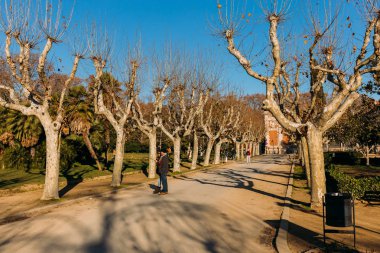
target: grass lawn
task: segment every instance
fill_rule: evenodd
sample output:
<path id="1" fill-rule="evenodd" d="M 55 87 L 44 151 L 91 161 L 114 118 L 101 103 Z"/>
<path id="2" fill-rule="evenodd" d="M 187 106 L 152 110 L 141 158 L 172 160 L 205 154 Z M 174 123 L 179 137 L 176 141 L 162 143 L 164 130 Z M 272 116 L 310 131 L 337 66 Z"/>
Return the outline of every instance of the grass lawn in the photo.
<path id="1" fill-rule="evenodd" d="M 44 168 L 41 169 L 43 170 L 33 169 L 27 172 L 23 170 L 9 169 L 0 169 L 0 189 L 8 189 L 20 187 L 24 185 L 31 184 L 44 184 Z M 60 174 L 59 182 L 74 181 L 81 181 L 85 179 L 89 179 L 101 176 L 106 176 L 112 174 L 112 163 L 110 169 L 110 170 L 99 171 L 95 165 L 89 165 L 77 163 L 74 163 L 69 170 L 61 171 Z M 128 172 L 145 169 L 148 163 L 148 154 L 144 153 L 125 153 L 124 159 L 123 172 Z"/>
<path id="2" fill-rule="evenodd" d="M 375 166 L 355 165 L 334 165 L 337 169 L 346 174 L 352 176 L 356 178 L 363 177 L 367 177 L 380 176 L 380 168 L 379 166 Z"/>

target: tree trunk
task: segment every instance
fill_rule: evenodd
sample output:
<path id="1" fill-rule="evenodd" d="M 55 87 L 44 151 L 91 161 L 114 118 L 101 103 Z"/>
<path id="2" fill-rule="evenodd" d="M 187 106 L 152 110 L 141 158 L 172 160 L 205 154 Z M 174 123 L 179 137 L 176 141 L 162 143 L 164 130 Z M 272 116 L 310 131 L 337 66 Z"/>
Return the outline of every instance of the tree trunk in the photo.
<path id="1" fill-rule="evenodd" d="M 190 160 L 192 156 L 192 152 L 191 145 L 189 142 L 187 152 L 187 156 L 188 160 Z"/>
<path id="2" fill-rule="evenodd" d="M 85 131 L 82 135 L 84 142 L 91 156 L 95 161 L 98 169 L 100 171 L 102 171 L 102 167 L 94 150 L 91 142 L 89 138 L 87 133 Z"/>
<path id="3" fill-rule="evenodd" d="M 235 148 L 236 156 L 236 160 L 240 160 L 240 143 L 239 142 L 235 142 Z"/>
<path id="4" fill-rule="evenodd" d="M 306 136 L 309 153 L 309 155 L 311 174 L 311 202 L 312 206 L 322 206 L 322 198 L 326 192 L 326 184 L 325 175 L 324 160 L 322 132 L 310 124 L 308 127 L 307 138 Z"/>
<path id="5" fill-rule="evenodd" d="M 60 144 L 59 142 L 60 132 L 51 128 L 53 127 L 48 126 L 44 126 L 44 130 L 46 135 L 46 171 L 44 188 L 43 193 L 41 200 L 59 199 L 59 177 L 60 155 Z"/>
<path id="6" fill-rule="evenodd" d="M 311 178 L 310 163 L 308 147 L 307 141 L 305 137 L 301 137 L 301 145 L 302 155 L 304 163 L 305 172 L 306 174 L 307 182 L 309 189 L 311 186 Z M 323 148 L 322 151 L 323 153 Z"/>
<path id="7" fill-rule="evenodd" d="M 195 130 L 193 140 L 193 154 L 192 159 L 191 170 L 196 169 L 197 165 L 198 156 L 199 146 L 197 133 Z"/>
<path id="8" fill-rule="evenodd" d="M 305 160 L 303 152 L 304 152 L 302 146 L 302 141 L 300 140 L 298 141 L 297 142 L 297 146 L 298 158 L 300 161 L 302 167 L 306 166 L 305 165 Z"/>
<path id="9" fill-rule="evenodd" d="M 106 122 L 105 127 L 105 141 L 106 145 L 105 158 L 105 164 L 107 169 L 109 169 L 109 157 L 110 141 L 110 130 Z"/>
<path id="10" fill-rule="evenodd" d="M 215 144 L 214 157 L 214 164 L 220 164 L 220 154 L 222 142 L 218 142 Z"/>
<path id="11" fill-rule="evenodd" d="M 123 129 L 122 128 L 117 131 L 117 133 L 116 146 L 113 171 L 111 186 L 114 187 L 119 187 L 121 183 L 121 176 L 122 172 L 124 155 L 125 141 L 125 134 Z"/>
<path id="12" fill-rule="evenodd" d="M 155 129 L 148 135 L 149 141 L 149 159 L 148 174 L 148 178 L 155 178 L 156 174 L 156 168 L 157 150 L 157 142 L 156 129 Z"/>
<path id="13" fill-rule="evenodd" d="M 173 172 L 180 172 L 180 160 L 181 142 L 181 138 L 179 137 L 175 137 L 173 141 L 174 147 L 174 155 L 173 168 Z"/>
<path id="14" fill-rule="evenodd" d="M 370 153 L 370 149 L 367 145 L 365 148 L 366 158 L 366 165 L 369 166 L 370 166 L 370 158 L 369 157 Z"/>
<path id="15" fill-rule="evenodd" d="M 244 159 L 245 156 L 244 151 L 243 144 L 241 144 L 240 155 L 241 159 Z"/>
<path id="16" fill-rule="evenodd" d="M 206 153 L 205 156 L 203 166 L 209 166 L 210 159 L 211 153 L 213 147 L 214 141 L 213 139 L 209 139 L 207 145 Z"/>

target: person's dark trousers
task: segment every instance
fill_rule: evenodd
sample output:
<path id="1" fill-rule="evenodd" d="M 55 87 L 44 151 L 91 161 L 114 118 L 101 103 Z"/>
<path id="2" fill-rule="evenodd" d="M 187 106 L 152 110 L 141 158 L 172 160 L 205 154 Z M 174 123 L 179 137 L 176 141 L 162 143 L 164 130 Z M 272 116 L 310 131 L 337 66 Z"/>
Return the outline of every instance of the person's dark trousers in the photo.
<path id="1" fill-rule="evenodd" d="M 161 181 L 162 188 L 162 192 L 168 192 L 167 176 L 165 173 L 161 173 L 160 177 Z"/>

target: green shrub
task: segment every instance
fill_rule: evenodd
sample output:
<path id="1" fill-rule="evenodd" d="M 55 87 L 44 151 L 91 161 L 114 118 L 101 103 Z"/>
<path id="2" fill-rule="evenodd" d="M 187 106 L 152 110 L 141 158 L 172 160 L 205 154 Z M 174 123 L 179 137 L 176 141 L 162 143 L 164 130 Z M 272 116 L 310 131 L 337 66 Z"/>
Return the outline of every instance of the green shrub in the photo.
<path id="1" fill-rule="evenodd" d="M 27 170 L 30 163 L 30 156 L 27 149 L 24 148 L 20 145 L 16 143 L 14 146 L 9 147 L 4 150 L 3 159 L 4 164 L 6 168 L 10 169 L 23 170 Z"/>
<path id="2" fill-rule="evenodd" d="M 328 171 L 330 175 L 338 182 L 338 187 L 340 192 L 350 193 L 353 197 L 357 199 L 361 199 L 364 195 L 366 191 L 380 191 L 380 176 L 373 177 L 369 177 L 355 178 L 342 172 L 337 169 L 332 165 L 331 165 Z"/>
<path id="3" fill-rule="evenodd" d="M 325 162 L 330 162 L 336 164 L 358 165 L 361 164 L 362 156 L 362 154 L 358 152 L 352 151 L 341 151 L 337 152 L 331 152 L 325 153 Z"/>

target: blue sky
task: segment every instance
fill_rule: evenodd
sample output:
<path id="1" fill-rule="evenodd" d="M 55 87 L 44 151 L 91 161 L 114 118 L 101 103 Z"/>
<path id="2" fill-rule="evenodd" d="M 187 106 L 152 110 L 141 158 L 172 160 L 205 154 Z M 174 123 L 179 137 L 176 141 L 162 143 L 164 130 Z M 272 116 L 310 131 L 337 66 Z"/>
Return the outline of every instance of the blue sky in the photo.
<path id="1" fill-rule="evenodd" d="M 215 65 L 223 65 L 223 80 L 235 87 L 241 87 L 244 92 L 249 93 L 262 92 L 264 86 L 246 75 L 228 54 L 223 40 L 214 35 L 210 25 L 215 19 L 217 15 L 216 1 L 210 0 L 205 1 L 195 0 L 188 1 L 176 0 L 98 0 L 78 0 L 75 6 L 75 10 L 72 22 L 72 25 L 95 22 L 100 25 L 105 27 L 114 38 L 114 43 L 125 48 L 126 43 L 134 44 L 137 38 L 141 38 L 144 56 L 149 56 L 153 50 L 162 51 L 169 42 L 176 48 L 189 51 L 210 54 L 215 58 Z M 80 70 L 79 76 L 84 76 L 93 70 L 85 63 Z"/>
<path id="2" fill-rule="evenodd" d="M 218 36 L 214 36 L 210 24 L 215 24 L 218 9 L 216 0 L 81 0 L 76 0 L 73 18 L 71 22 L 71 29 L 79 26 L 83 27 L 94 22 L 99 25 L 106 28 L 113 38 L 115 47 L 127 48 L 128 43 L 134 44 L 137 39 L 141 38 L 143 54 L 148 57 L 153 50 L 160 51 L 170 42 L 176 48 L 185 49 L 189 52 L 204 52 L 208 57 L 212 56 L 211 62 L 215 62 L 216 67 L 223 63 L 222 80 L 236 89 L 240 89 L 243 93 L 248 94 L 266 91 L 264 85 L 248 76 L 237 63 L 235 59 L 228 53 L 225 41 Z M 285 22 L 279 27 L 279 36 L 285 37 L 289 32 L 293 35 L 286 47 L 297 52 L 304 50 L 308 44 L 304 44 L 303 35 L 308 34 L 307 13 L 307 1 L 315 5 L 318 1 L 309 1 L 293 0 Z M 267 25 L 263 11 L 251 0 L 248 4 L 246 13 L 252 13 L 252 17 L 246 27 L 246 32 L 253 32 L 246 40 L 245 46 L 254 42 L 255 49 L 253 55 L 261 51 L 265 46 L 268 38 Z M 348 33 L 355 30 L 356 36 L 359 40 L 364 29 L 356 30 L 361 22 L 351 0 L 350 5 L 345 5 L 342 11 L 342 24 L 347 25 L 344 20 L 347 15 L 351 17 L 349 22 L 353 24 Z M 67 72 L 70 67 L 70 59 L 65 46 L 60 45 L 54 52 L 52 57 L 59 57 L 63 59 L 63 71 Z M 82 63 L 77 76 L 84 78 L 93 73 L 92 65 L 87 61 Z M 264 67 L 259 63 L 265 59 L 265 53 L 258 56 L 259 60 L 255 69 L 263 74 L 267 73 Z M 71 1 L 65 0 L 64 5 L 66 13 L 71 7 Z M 346 0 L 337 0 L 333 3 L 346 3 Z M 221 0 L 223 7 L 225 7 L 225 0 Z M 70 36 L 66 36 L 66 41 L 71 40 Z M 121 54 L 115 48 L 115 54 Z M 237 0 L 234 2 L 242 2 L 242 0 Z"/>

